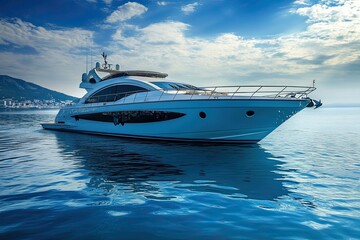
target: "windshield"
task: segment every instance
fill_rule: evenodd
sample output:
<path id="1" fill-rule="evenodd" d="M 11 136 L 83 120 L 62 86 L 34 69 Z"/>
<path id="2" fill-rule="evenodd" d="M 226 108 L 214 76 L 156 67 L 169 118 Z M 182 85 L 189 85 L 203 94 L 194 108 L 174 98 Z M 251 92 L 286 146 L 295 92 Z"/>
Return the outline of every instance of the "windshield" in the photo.
<path id="1" fill-rule="evenodd" d="M 202 89 L 188 84 L 173 82 L 150 82 L 153 84 L 165 90 L 202 90 Z"/>

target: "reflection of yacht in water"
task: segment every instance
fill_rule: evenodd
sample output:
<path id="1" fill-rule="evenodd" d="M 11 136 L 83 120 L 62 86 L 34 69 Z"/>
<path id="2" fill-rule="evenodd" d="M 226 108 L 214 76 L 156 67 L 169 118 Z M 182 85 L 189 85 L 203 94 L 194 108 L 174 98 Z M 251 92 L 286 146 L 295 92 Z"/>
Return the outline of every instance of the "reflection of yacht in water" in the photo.
<path id="1" fill-rule="evenodd" d="M 76 157 L 80 162 L 91 177 L 89 184 L 91 188 L 101 189 L 106 184 L 106 188 L 104 191 L 121 186 L 122 189 L 151 198 L 152 193 L 157 196 L 162 195 L 166 197 L 166 192 L 159 183 L 163 184 L 167 182 L 174 183 L 170 186 L 165 184 L 165 188 L 182 189 L 192 191 L 219 193 L 231 197 L 235 197 L 272 200 L 289 193 L 280 179 L 285 178 L 278 171 L 280 162 L 275 160 L 273 156 L 257 145 L 243 147 L 220 145 L 220 146 L 205 144 L 200 145 L 178 144 L 159 142 L 120 140 L 116 138 L 107 138 L 95 135 L 90 141 L 86 135 L 74 135 L 66 133 L 56 133 L 58 146 L 63 156 L 76 151 Z"/>
<path id="2" fill-rule="evenodd" d="M 187 141 L 218 142 L 258 142 L 292 116 L 307 106 L 319 107 L 321 103 L 308 98 L 308 94 L 314 91 L 315 87 L 281 86 L 233 86 L 197 87 L 184 83 L 178 83 L 164 80 L 168 74 L 148 71 L 120 71 L 118 64 L 116 70 L 112 70 L 106 59 L 107 55 L 103 54 L 105 62 L 102 69 L 98 62 L 96 67 L 83 75 L 80 87 L 87 90 L 87 94 L 77 103 L 61 109 L 53 123 L 41 124 L 46 129 L 139 138 Z M 110 74 L 104 77 L 99 76 L 101 72 Z"/>

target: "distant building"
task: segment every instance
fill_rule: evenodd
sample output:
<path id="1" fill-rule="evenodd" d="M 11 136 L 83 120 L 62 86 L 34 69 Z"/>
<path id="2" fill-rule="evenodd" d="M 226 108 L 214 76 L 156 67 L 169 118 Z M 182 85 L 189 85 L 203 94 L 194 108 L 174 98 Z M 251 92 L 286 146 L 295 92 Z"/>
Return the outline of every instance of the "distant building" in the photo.
<path id="1" fill-rule="evenodd" d="M 12 106 L 13 100 L 11 99 L 4 99 L 3 102 L 3 104 L 5 107 Z"/>
<path id="2" fill-rule="evenodd" d="M 60 101 L 56 101 L 55 99 L 47 100 L 42 100 L 38 99 L 30 100 L 23 99 L 19 100 L 7 99 L 0 99 L 0 108 L 24 109 L 30 109 L 35 108 L 39 109 L 60 108 L 65 106 L 69 104 L 71 104 L 72 100 Z"/>

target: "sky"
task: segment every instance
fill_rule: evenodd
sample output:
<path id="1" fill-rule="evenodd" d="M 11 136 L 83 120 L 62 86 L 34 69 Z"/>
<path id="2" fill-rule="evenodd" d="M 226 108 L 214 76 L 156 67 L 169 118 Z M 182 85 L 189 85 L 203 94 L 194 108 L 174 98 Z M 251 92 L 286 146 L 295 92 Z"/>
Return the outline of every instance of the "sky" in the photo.
<path id="1" fill-rule="evenodd" d="M 310 86 L 315 78 L 317 90 L 311 96 L 321 100 L 327 105 L 360 105 L 360 0 L 236 0 L 158 1 L 154 0 L 138 1 L 108 0 L 0 0 L 0 73 L 23 79 L 60 92 L 79 97 L 85 94 L 85 90 L 79 88 L 82 73 L 97 61 L 102 61 L 101 52 L 107 53 L 109 62 L 120 65 L 123 70 L 150 70 L 168 73 L 169 79 L 201 86 L 261 84 L 262 85 L 293 85 Z"/>

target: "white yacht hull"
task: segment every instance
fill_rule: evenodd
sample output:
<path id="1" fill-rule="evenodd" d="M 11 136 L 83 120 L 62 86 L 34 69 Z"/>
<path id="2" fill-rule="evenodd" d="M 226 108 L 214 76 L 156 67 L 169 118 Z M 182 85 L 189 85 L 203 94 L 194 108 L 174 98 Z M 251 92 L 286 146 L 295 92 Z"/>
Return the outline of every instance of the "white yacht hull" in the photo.
<path id="1" fill-rule="evenodd" d="M 43 124 L 43 128 L 54 130 L 77 132 L 135 138 L 166 140 L 181 141 L 222 142 L 234 142 L 253 143 L 259 141 L 292 116 L 307 106 L 310 101 L 309 99 L 272 99 L 235 99 L 201 100 L 161 101 L 121 104 L 114 103 L 74 106 L 66 107 L 59 112 L 54 124 Z M 169 120 L 149 122 L 135 122 L 137 123 L 125 122 L 119 125 L 115 120 L 114 122 L 83 119 L 82 116 L 89 116 L 103 114 L 110 114 L 129 111 L 150 111 L 181 113 L 182 116 Z M 246 113 L 253 110 L 253 116 L 248 116 Z M 200 117 L 201 112 L 206 113 L 204 118 Z"/>

